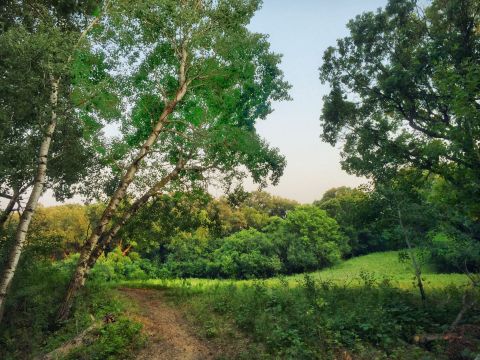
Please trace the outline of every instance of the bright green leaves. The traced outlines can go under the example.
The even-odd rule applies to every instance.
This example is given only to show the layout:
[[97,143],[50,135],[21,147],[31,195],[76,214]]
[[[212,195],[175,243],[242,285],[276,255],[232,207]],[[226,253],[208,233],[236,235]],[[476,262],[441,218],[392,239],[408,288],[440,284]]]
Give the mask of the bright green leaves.
[[[283,171],[285,160],[276,149],[271,149],[255,132],[255,121],[265,118],[272,110],[272,102],[288,99],[289,85],[284,81],[282,72],[279,68],[280,56],[271,52],[266,36],[249,32],[246,26],[259,5],[259,1],[245,0],[199,1],[144,0],[136,2],[121,2],[113,5],[110,41],[114,41],[115,45],[104,45],[107,63],[117,63],[112,72],[116,76],[125,110],[122,117],[122,139],[125,155],[137,149],[151,134],[163,111],[174,104],[173,112],[161,127],[158,139],[149,150],[153,153],[146,157],[142,171],[145,176],[153,179],[163,176],[166,164],[176,164],[181,158],[194,164],[195,171],[186,169],[181,175],[191,183],[206,180],[201,169],[221,172],[226,183],[250,174],[255,182],[264,184],[268,181],[277,182]],[[182,77],[187,85],[186,94],[178,103],[174,101],[182,86]],[[120,52],[127,61],[119,63],[116,57]]]

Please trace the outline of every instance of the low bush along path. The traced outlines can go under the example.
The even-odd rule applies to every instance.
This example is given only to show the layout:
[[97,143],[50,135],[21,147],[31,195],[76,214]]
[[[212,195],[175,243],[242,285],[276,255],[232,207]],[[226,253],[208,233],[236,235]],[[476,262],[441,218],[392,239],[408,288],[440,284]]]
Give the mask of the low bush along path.
[[144,332],[148,337],[148,341],[147,345],[139,354],[137,358],[142,360],[169,359],[195,360],[198,359],[213,359],[216,357],[209,345],[194,335],[194,330],[188,325],[179,311],[169,306],[165,300],[161,291],[146,289],[123,288],[119,291],[137,305],[138,309],[133,315],[134,319],[142,323],[144,327]]

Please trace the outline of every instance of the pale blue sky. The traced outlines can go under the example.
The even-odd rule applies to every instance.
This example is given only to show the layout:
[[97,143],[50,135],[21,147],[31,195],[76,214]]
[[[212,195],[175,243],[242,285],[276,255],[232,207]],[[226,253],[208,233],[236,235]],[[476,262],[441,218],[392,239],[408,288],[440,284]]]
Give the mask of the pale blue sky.
[[338,38],[348,35],[346,25],[348,21],[364,11],[373,11],[386,5],[387,0],[264,0],[263,7],[255,16],[250,26],[252,30],[270,35],[270,40],[273,50],[284,55],[281,67],[287,80],[293,85],[291,92],[294,101],[275,104],[275,110],[266,121],[260,122],[257,126],[259,133],[286,156],[288,164],[280,185],[266,189],[272,193],[302,202],[310,202],[321,197],[325,190],[337,186],[355,186],[365,181],[344,173],[340,166],[340,150],[321,142],[319,136],[321,131],[319,121],[323,95],[328,92],[328,87],[321,84],[318,75],[318,69],[321,64],[324,50],[335,43]]

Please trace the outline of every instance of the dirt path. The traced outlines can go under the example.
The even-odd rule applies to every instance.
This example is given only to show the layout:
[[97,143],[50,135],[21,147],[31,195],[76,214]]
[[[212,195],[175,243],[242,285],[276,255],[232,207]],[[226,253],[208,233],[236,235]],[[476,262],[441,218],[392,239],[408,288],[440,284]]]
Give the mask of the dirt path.
[[124,288],[119,291],[138,305],[138,311],[132,316],[144,325],[144,331],[150,339],[146,348],[142,350],[136,359],[143,360],[192,360],[215,359],[214,351],[207,344],[196,337],[193,331],[184,320],[181,313],[167,304],[161,291],[145,289],[138,289]]

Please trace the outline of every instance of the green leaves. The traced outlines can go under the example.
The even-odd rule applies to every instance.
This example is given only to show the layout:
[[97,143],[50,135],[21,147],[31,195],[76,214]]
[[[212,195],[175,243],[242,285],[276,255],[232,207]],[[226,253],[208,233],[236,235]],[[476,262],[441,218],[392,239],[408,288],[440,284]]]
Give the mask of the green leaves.
[[331,91],[324,99],[321,121],[323,129],[322,138],[333,145],[343,143],[342,166],[351,173],[383,180],[396,176],[399,170],[405,167],[429,170],[439,174],[476,198],[480,192],[480,157],[479,105],[477,101],[480,89],[478,57],[480,53],[480,34],[477,30],[480,25],[478,15],[479,5],[477,1],[435,0],[421,12],[417,11],[417,2],[391,0],[383,11],[361,14],[349,22],[350,36],[337,41],[336,47],[328,48],[324,55],[324,63],[320,70],[320,79],[331,84]]

